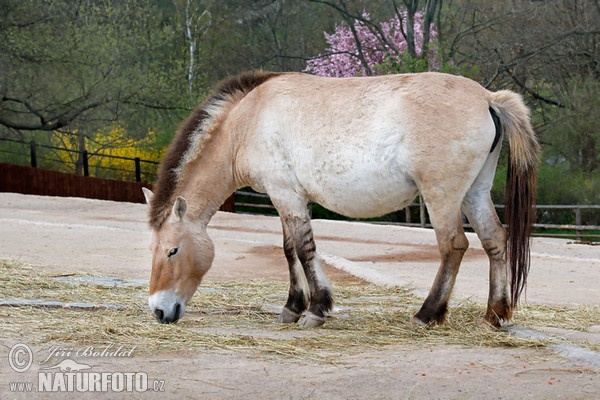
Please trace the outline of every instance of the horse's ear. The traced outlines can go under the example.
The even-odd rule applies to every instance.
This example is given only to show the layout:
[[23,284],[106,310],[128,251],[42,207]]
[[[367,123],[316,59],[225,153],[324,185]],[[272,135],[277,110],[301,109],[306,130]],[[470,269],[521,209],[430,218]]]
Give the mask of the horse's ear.
[[186,200],[182,197],[177,197],[172,210],[172,215],[176,220],[181,221],[183,218],[187,210],[187,204]]
[[154,196],[154,193],[149,189],[145,187],[142,187],[142,190],[147,204],[150,205],[151,202]]

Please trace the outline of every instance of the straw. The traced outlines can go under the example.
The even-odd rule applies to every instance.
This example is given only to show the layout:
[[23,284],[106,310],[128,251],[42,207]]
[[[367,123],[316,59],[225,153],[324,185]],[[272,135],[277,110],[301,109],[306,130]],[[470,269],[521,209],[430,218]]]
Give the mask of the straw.
[[[226,282],[203,282],[188,306],[188,311],[177,324],[159,325],[151,316],[147,306],[148,286],[99,285],[92,282],[70,283],[36,271],[35,267],[12,261],[0,261],[0,299],[37,299],[77,303],[92,303],[111,307],[81,308],[76,307],[0,306],[0,317],[4,339],[40,345],[58,344],[75,347],[113,343],[120,346],[136,346],[136,353],[152,354],[188,350],[219,349],[247,352],[258,356],[272,355],[333,362],[342,354],[357,354],[369,349],[384,349],[388,346],[414,346],[426,348],[449,345],[472,347],[543,347],[556,341],[523,339],[505,333],[480,327],[479,323],[486,306],[468,300],[452,307],[447,324],[427,329],[411,324],[410,319],[422,302],[409,287],[383,287],[361,282],[334,282],[336,307],[322,328],[303,330],[295,324],[276,324],[277,314],[286,300],[287,284],[280,282],[245,280]],[[600,318],[600,306],[555,307],[551,306],[526,306],[515,313],[515,323],[528,327],[543,326],[583,331]],[[600,351],[599,343],[569,342]],[[83,273],[68,274],[79,278]]]

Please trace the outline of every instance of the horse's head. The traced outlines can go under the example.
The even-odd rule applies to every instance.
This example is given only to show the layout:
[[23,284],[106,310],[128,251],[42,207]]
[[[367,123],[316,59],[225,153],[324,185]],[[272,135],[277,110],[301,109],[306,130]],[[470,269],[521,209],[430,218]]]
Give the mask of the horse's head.
[[[150,285],[149,307],[153,316],[161,323],[173,323],[179,320],[184,314],[186,305],[193,295],[212,263],[214,255],[214,246],[206,231],[206,227],[199,224],[194,224],[186,216],[187,204],[184,198],[178,197],[173,205],[171,214],[160,227],[154,229],[152,242],[150,247],[152,254],[152,267]],[[153,193],[146,189],[146,199],[149,204]]]

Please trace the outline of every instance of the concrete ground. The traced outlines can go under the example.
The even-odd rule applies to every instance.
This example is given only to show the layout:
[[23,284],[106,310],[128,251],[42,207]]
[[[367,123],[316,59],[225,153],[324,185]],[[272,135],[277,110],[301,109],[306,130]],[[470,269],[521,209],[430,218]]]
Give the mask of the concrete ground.
[[[160,354],[117,361],[146,366],[148,373],[166,380],[169,388],[160,397],[195,398],[338,398],[592,398],[600,393],[599,365],[572,357],[565,358],[547,349],[471,348],[441,346],[425,352],[416,346],[393,346],[385,350],[369,351],[359,356],[347,356],[334,365],[288,359],[254,359],[235,352],[209,351],[192,354]],[[145,220],[145,205],[72,198],[45,197],[0,193],[0,259],[13,259],[32,264],[49,273],[79,272],[130,279],[148,279],[150,271],[149,232]],[[318,251],[329,266],[327,270],[334,283],[351,274],[381,285],[411,285],[419,295],[426,294],[438,268],[439,260],[433,230],[348,222],[317,220],[313,224]],[[253,279],[287,280],[287,268],[281,247],[281,226],[278,218],[218,212],[209,225],[209,233],[215,242],[216,254],[214,263],[205,280]],[[582,245],[559,239],[534,238],[532,250],[532,265],[526,299],[528,303],[557,305],[600,304],[600,247]],[[469,298],[485,303],[488,289],[487,259],[476,236],[469,234],[470,247],[464,259],[454,293],[456,299]],[[5,398],[6,383],[16,379],[4,361],[0,361],[0,398]],[[590,340],[600,340],[599,321],[589,321]],[[3,354],[14,344],[0,339]],[[20,397],[12,392],[9,397]]]

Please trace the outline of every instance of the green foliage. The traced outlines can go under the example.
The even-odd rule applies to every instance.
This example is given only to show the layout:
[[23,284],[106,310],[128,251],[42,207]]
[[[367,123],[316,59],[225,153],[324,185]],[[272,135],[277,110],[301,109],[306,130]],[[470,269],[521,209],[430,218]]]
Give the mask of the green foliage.
[[505,193],[507,173],[508,168],[507,165],[508,146],[503,146],[501,157],[498,163],[491,192],[491,197],[494,204],[504,204],[505,198]]
[[[549,162],[550,158],[544,153],[543,160],[539,167],[538,176],[538,180],[537,203],[546,205],[555,204],[573,205],[578,204],[600,204],[600,173],[597,171],[590,175],[580,170],[570,168],[567,162],[555,163]],[[495,204],[503,204],[504,200],[504,193],[506,184],[508,147],[506,145],[498,164],[492,190],[492,198]]]
[[181,63],[171,57],[177,47],[177,32],[168,24],[164,24],[163,17],[150,0],[116,2],[110,1],[81,0],[76,4],[67,0],[44,1],[40,0],[7,0],[7,13],[0,14],[0,61],[5,68],[5,74],[0,83],[2,102],[0,109],[0,124],[15,129],[49,131],[69,126],[71,130],[95,130],[115,120],[136,127],[154,122],[158,110],[167,110],[179,106],[181,99],[178,88],[185,84],[185,76],[179,73]]
[[[573,170],[566,162],[556,163],[549,162],[552,158],[544,156],[538,172],[537,205],[593,205],[600,204],[600,175],[597,170],[591,175],[580,170]],[[504,204],[504,196],[506,183],[508,147],[505,145],[498,164],[492,190],[492,199],[495,204]],[[575,214],[572,209],[538,209],[536,222],[541,223],[564,224],[576,224]],[[587,225],[600,225],[600,213],[594,209],[581,210],[582,222]],[[547,233],[552,233],[548,231],[540,231]]]
[[415,57],[407,52],[401,54],[398,59],[391,57],[386,57],[382,63],[373,68],[374,73],[381,75],[385,74],[402,73],[416,73],[430,71],[435,71],[468,77],[475,77],[478,73],[477,65],[463,64],[459,66],[448,60],[443,55],[441,47],[437,40],[430,42],[430,48],[434,53],[438,55],[435,60],[429,61],[422,57]]
[[592,176],[582,171],[572,170],[565,163],[557,164],[550,164],[546,162],[541,165],[538,177],[538,204],[600,204],[600,174],[596,173]]
[[410,73],[425,72],[429,70],[428,61],[421,57],[415,57],[406,52],[398,56],[398,59],[390,56],[386,57],[382,63],[373,67],[374,74],[379,75],[399,73]]
[[600,108],[600,81],[590,76],[573,78],[568,84],[565,99],[566,107],[557,109],[544,135],[544,140],[548,143],[546,155],[556,163],[562,163],[567,165],[563,169],[568,173],[573,173],[576,177],[580,172],[591,177],[595,176],[597,182],[600,171],[600,120],[597,115]]

